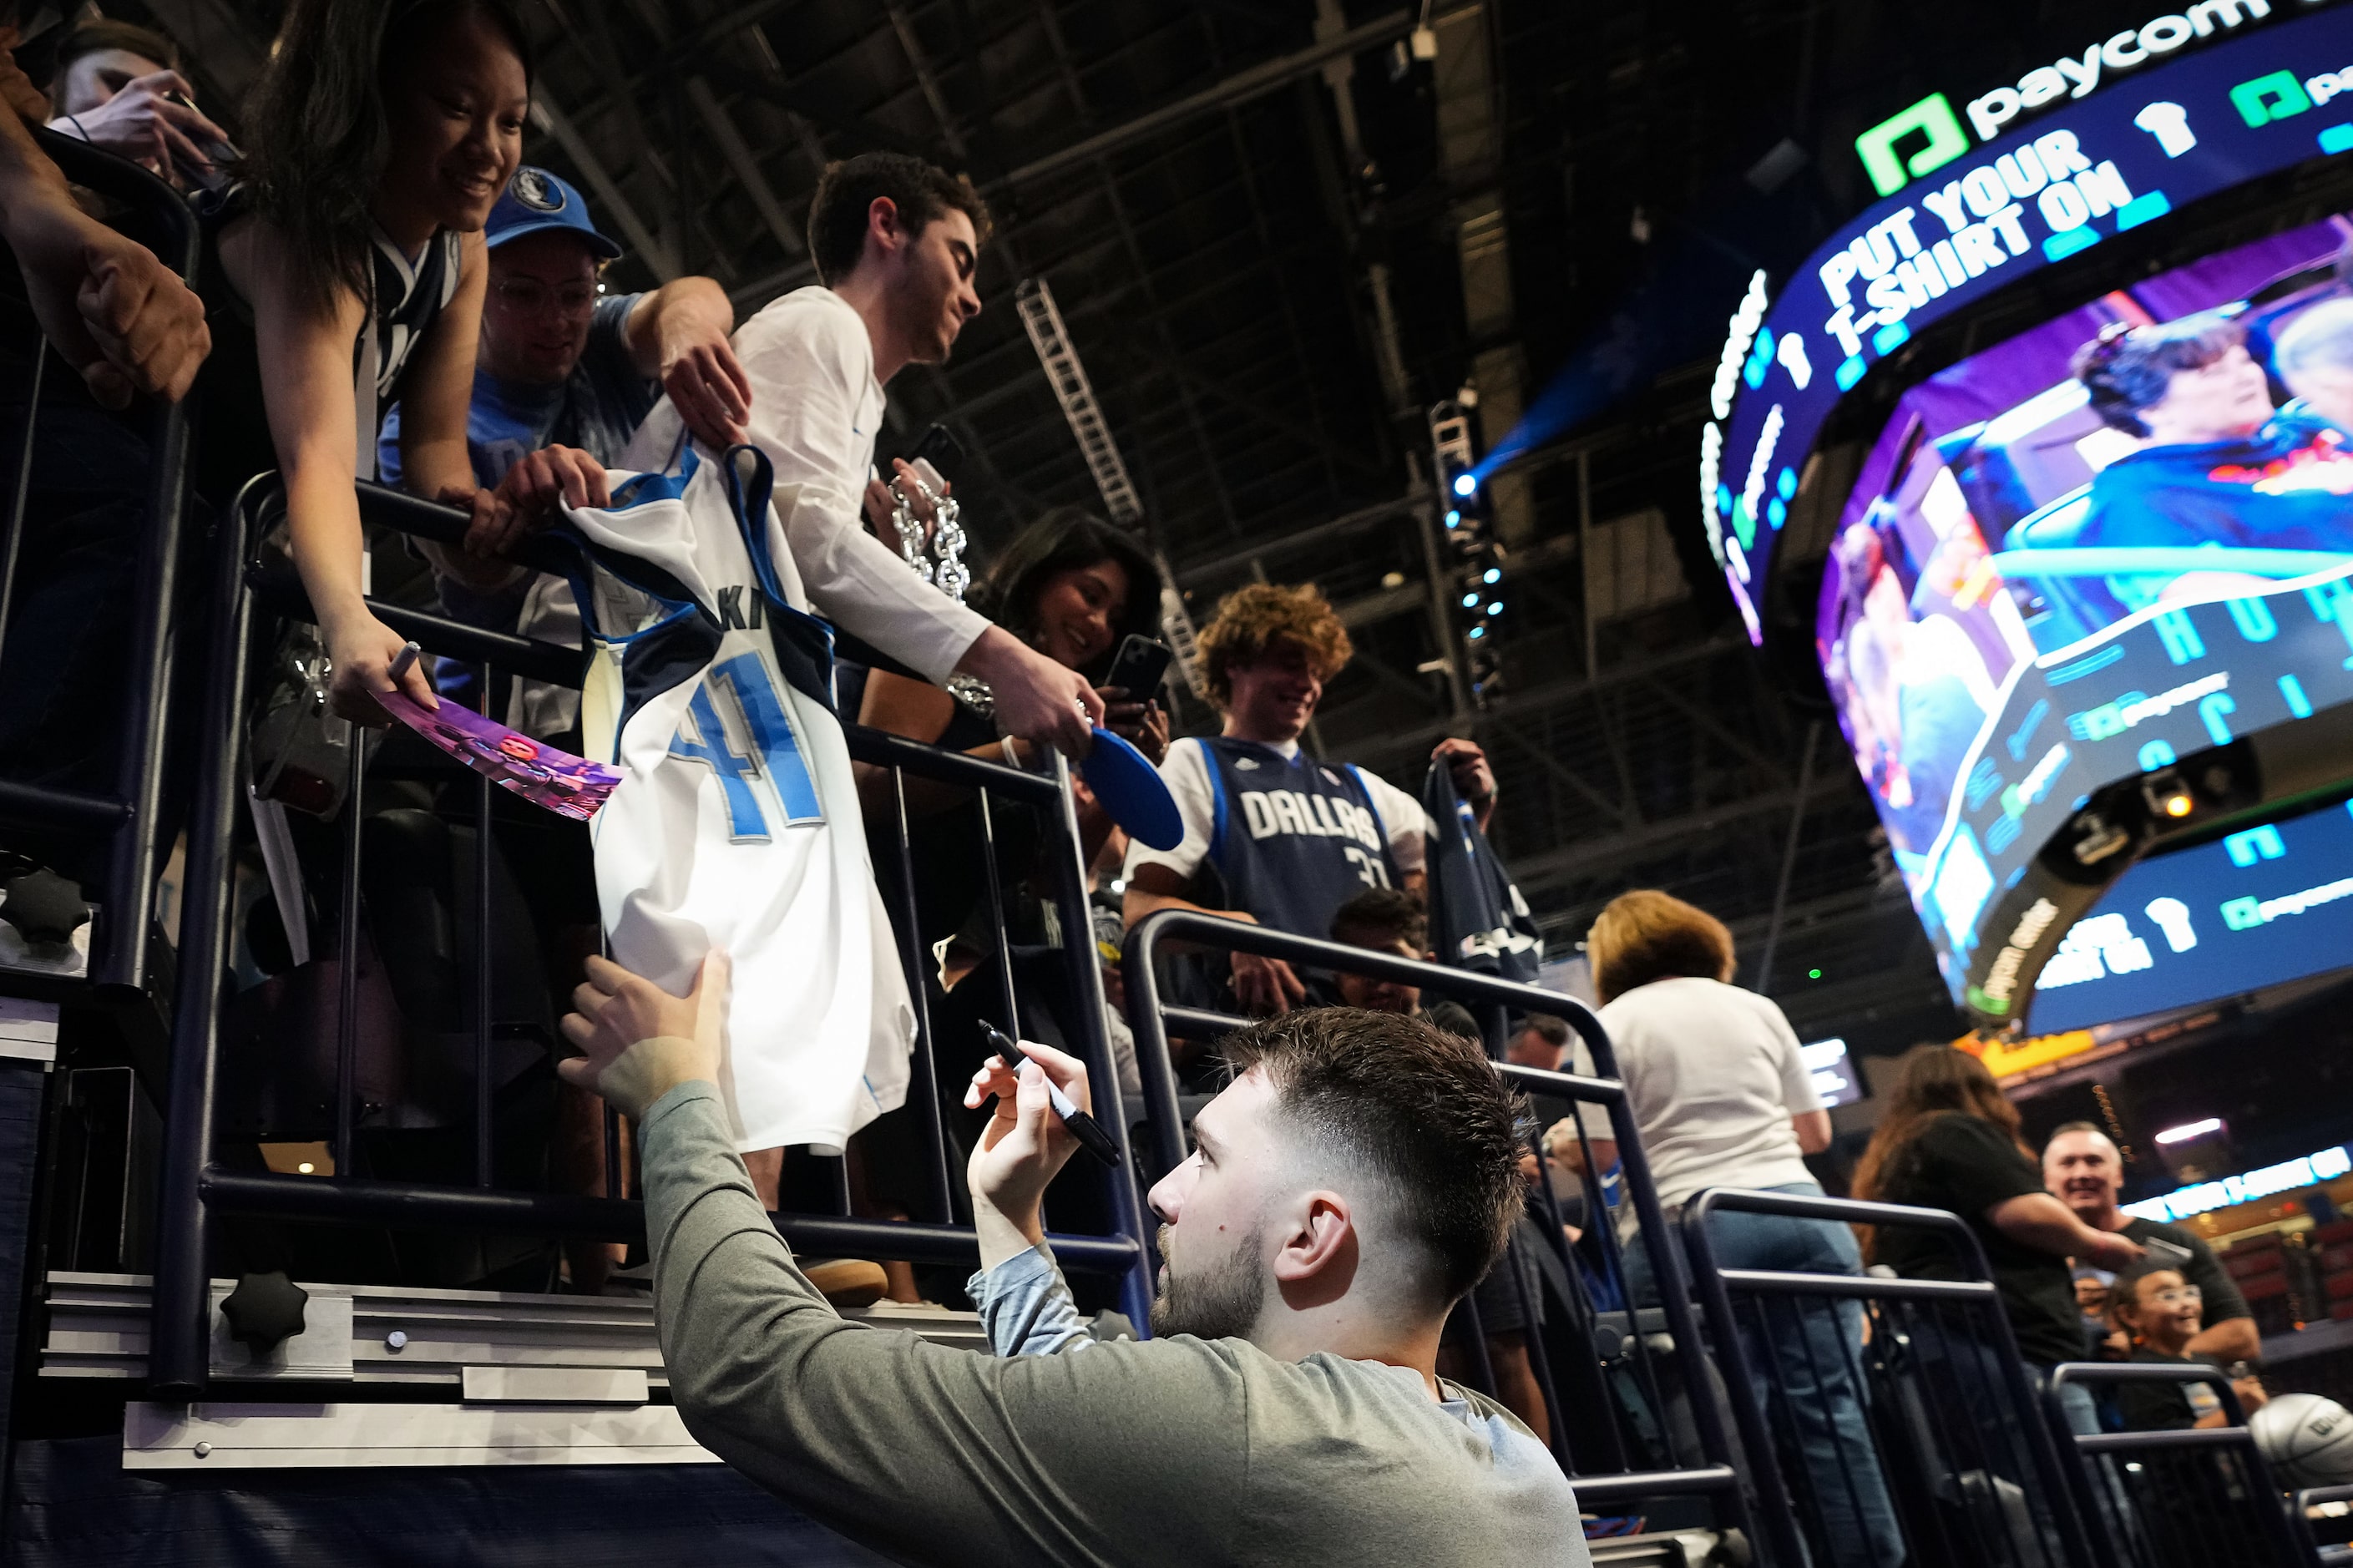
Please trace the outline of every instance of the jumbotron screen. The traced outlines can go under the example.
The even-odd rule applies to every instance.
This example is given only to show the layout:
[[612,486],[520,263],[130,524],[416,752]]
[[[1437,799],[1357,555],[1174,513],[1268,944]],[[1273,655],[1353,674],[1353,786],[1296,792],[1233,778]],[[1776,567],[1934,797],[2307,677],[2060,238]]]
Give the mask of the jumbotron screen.
[[[2221,252],[2130,285],[1960,362],[1907,391],[1869,457],[1841,516],[1818,603],[1817,649],[1849,743],[1957,1002],[1985,910],[2096,787],[2353,699],[2353,219],[2340,216]],[[2112,895],[2099,914],[2122,952],[2181,952],[2149,908],[2117,909]],[[2169,884],[2164,897],[2141,900],[2199,930],[2238,931],[2220,883],[2206,895]],[[2249,986],[2189,963],[2165,967],[2202,974],[2173,1005]],[[2139,986],[2104,1016],[2135,1016],[2155,994]]]

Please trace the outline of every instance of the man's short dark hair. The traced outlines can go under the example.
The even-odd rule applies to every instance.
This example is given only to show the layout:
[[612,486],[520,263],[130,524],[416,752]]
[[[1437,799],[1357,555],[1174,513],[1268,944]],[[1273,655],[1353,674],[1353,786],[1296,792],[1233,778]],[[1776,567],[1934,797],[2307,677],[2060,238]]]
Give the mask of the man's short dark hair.
[[2051,1145],[2061,1135],[2072,1132],[2088,1132],[2096,1134],[2109,1141],[2113,1144],[2115,1141],[2104,1128],[2090,1121],[2076,1120],[2062,1123],[2055,1127],[2044,1141],[2043,1148],[2046,1152]]
[[1349,898],[1335,911],[1329,930],[1332,940],[1357,947],[1388,948],[1402,941],[1419,956],[1426,948],[1427,917],[1420,901],[1409,894],[1396,889],[1371,887]]
[[1404,1237],[1422,1247],[1434,1272],[1434,1305],[1452,1303],[1483,1278],[1501,1252],[1523,1205],[1520,1124],[1526,1102],[1504,1085],[1479,1046],[1411,1016],[1349,1008],[1312,1008],[1261,1022],[1226,1037],[1220,1049],[1236,1075],[1261,1067],[1276,1092],[1278,1111],[1318,1145],[1373,1174],[1389,1189]]
[[1532,1012],[1525,1016],[1521,1025],[1522,1031],[1534,1030],[1554,1047],[1565,1046],[1568,1042],[1569,1027],[1566,1020],[1556,1016]]
[[919,158],[893,153],[870,153],[827,165],[812,200],[808,227],[808,248],[822,282],[835,286],[854,269],[862,253],[870,210],[876,198],[892,199],[911,236],[917,236],[950,210],[963,211],[972,222],[977,242],[986,244],[994,226],[987,205],[965,174],[952,174]]

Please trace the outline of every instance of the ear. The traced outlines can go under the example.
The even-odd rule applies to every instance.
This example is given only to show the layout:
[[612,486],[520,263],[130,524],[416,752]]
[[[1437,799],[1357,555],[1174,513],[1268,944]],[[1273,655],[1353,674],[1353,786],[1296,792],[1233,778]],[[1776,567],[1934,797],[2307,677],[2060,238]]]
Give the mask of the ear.
[[895,249],[904,240],[904,231],[895,202],[888,196],[877,196],[869,205],[867,236],[886,251]]
[[1272,1260],[1273,1273],[1285,1304],[1296,1311],[1326,1305],[1345,1296],[1352,1286],[1360,1260],[1360,1237],[1347,1199],[1330,1190],[1314,1190],[1300,1195],[1282,1222],[1287,1228]]

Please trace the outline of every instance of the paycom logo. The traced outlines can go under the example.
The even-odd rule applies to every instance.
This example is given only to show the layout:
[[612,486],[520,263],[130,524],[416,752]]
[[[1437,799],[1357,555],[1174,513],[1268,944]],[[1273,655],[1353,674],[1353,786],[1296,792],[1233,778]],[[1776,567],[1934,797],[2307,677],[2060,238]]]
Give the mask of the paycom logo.
[[1879,195],[1885,196],[1962,156],[1970,150],[1971,141],[1945,94],[1935,92],[1856,138],[1856,149]]

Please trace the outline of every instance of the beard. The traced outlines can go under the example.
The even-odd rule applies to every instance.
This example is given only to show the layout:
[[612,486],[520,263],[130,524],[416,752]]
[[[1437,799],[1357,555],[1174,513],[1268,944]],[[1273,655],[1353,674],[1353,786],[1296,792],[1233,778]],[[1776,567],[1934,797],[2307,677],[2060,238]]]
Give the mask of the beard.
[[1169,1227],[1163,1226],[1159,1234],[1159,1245],[1166,1269],[1166,1284],[1151,1306],[1151,1331],[1156,1339],[1183,1334],[1206,1340],[1248,1337],[1262,1309],[1266,1282],[1261,1258],[1261,1231],[1253,1226],[1224,1258],[1181,1273],[1171,1258],[1168,1246]]

